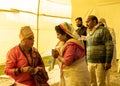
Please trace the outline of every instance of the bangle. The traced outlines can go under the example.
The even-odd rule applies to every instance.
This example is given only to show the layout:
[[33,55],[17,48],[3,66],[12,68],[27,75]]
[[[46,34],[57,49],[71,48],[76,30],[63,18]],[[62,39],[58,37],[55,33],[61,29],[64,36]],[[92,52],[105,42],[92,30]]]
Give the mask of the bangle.
[[21,74],[23,71],[23,67],[21,67],[20,70]]
[[19,69],[18,67],[18,72],[21,73],[22,72],[20,67]]
[[15,68],[14,70],[14,74],[17,75],[18,73],[18,68]]

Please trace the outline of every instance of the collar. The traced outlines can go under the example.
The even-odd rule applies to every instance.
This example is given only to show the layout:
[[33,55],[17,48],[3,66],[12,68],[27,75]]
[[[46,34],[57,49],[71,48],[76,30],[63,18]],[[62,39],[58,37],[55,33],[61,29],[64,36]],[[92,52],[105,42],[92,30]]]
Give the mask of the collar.
[[99,26],[99,24],[95,25],[91,31],[89,31],[88,35],[90,35],[94,33],[95,31]]

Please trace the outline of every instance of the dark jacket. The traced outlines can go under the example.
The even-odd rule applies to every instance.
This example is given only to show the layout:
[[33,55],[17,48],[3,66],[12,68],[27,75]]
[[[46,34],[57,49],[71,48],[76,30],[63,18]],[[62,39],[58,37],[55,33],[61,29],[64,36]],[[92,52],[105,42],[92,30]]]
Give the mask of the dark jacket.
[[[75,31],[79,34],[80,38],[82,34],[83,35],[86,36],[87,34],[86,30],[87,32],[87,26],[86,28],[83,24],[81,27],[77,27],[79,28]],[[85,52],[86,55],[86,41],[82,41],[84,42]]]

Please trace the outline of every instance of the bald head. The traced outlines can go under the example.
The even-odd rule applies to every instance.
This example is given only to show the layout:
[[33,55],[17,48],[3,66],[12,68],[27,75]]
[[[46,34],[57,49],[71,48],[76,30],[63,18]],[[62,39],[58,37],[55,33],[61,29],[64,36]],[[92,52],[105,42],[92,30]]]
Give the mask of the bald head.
[[86,26],[90,29],[91,29],[98,24],[98,20],[96,16],[92,15],[89,15],[87,18],[86,22]]
[[96,22],[96,24],[98,24],[98,20],[96,16],[94,15],[90,15],[88,16],[91,20]]

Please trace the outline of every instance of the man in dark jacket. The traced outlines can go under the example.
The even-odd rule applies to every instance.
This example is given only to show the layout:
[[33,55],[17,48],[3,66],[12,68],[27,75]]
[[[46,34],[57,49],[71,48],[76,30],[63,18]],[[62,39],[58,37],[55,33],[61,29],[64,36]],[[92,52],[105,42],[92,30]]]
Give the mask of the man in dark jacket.
[[85,39],[87,34],[86,30],[88,29],[83,25],[82,18],[80,17],[77,17],[75,20],[77,28],[78,27],[76,31],[83,40],[85,49],[85,55],[86,53],[86,39]]

